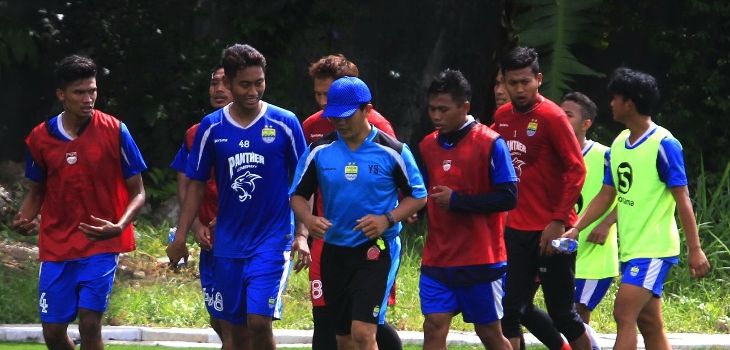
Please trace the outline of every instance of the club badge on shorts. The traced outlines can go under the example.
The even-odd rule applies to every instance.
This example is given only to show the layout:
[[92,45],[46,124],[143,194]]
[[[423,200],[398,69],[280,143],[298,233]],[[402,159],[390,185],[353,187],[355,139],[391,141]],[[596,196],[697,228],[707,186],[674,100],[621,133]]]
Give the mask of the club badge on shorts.
[[345,177],[347,180],[352,181],[356,179],[358,174],[358,167],[356,163],[352,162],[348,162],[344,169]]
[[276,137],[276,129],[273,128],[269,126],[267,126],[262,129],[262,140],[266,143],[270,143],[274,141]]
[[66,162],[70,165],[72,165],[76,163],[78,159],[77,156],[77,152],[69,152],[67,153],[66,154]]

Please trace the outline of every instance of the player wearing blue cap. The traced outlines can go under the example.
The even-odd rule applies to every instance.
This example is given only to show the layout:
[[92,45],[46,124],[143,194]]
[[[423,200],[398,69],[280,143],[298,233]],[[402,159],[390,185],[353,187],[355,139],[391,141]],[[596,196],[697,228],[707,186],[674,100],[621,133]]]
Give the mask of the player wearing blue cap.
[[[327,104],[322,115],[333,121],[337,131],[312,144],[300,159],[291,190],[291,205],[297,217],[314,237],[324,237],[322,256],[322,281],[328,308],[333,311],[338,335],[350,334],[360,349],[376,349],[376,326],[384,322],[388,295],[395,278],[400,260],[400,221],[407,218],[425,205],[427,195],[420,172],[408,147],[369,124],[366,117],[372,108],[370,90],[362,80],[354,77],[343,77],[333,82],[327,94]],[[308,200],[317,189],[321,190],[324,213],[321,217],[313,215]],[[403,195],[402,201],[398,201],[399,189]]]

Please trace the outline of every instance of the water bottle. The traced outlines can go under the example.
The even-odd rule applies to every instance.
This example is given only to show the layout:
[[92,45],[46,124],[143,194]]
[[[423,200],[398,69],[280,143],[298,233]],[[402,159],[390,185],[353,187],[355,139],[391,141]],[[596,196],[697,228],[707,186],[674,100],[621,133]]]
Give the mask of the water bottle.
[[[176,227],[172,227],[169,231],[168,236],[168,244],[170,244],[174,241],[176,233],[177,228]],[[177,266],[178,267],[185,266],[186,264],[186,262],[184,258],[182,258],[178,261]]]
[[554,239],[551,243],[554,248],[560,252],[569,254],[575,252],[577,249],[578,244],[576,240],[565,237],[561,237],[563,238]]

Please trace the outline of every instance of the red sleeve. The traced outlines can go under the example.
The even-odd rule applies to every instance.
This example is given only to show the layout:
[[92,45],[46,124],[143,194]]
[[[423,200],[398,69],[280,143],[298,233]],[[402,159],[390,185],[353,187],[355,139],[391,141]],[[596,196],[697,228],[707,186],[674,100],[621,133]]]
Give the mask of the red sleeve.
[[555,193],[562,194],[559,201],[555,202],[555,206],[552,209],[551,219],[561,221],[567,225],[571,225],[571,216],[573,213],[575,204],[578,200],[585,179],[586,171],[581,150],[571,126],[567,120],[567,116],[563,113],[556,118],[552,118],[549,122],[551,133],[551,142],[557,156],[556,157],[562,164],[562,188]]
[[397,138],[390,122],[378,112],[376,110],[372,109],[368,116],[368,121],[373,124],[376,128],[393,137]]
[[185,141],[184,141],[188,151],[189,153],[192,148],[192,145],[194,141],[196,133],[200,124],[199,123],[190,127],[186,132],[185,137]]

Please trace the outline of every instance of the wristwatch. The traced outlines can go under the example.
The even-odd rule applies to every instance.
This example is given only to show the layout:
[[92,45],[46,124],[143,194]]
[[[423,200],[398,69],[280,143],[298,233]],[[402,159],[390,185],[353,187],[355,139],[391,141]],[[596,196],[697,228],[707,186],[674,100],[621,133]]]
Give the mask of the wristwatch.
[[389,226],[387,227],[393,227],[396,223],[396,222],[393,216],[390,212],[383,214],[386,216]]

